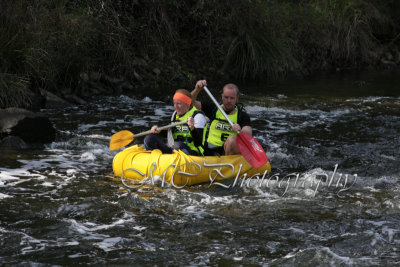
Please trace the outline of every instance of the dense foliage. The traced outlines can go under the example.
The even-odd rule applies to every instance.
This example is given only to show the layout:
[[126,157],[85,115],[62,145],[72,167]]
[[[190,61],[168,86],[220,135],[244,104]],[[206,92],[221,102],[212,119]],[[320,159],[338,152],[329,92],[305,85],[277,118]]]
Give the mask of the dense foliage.
[[0,107],[28,105],[32,95],[42,88],[62,96],[73,94],[85,97],[94,94],[112,94],[124,91],[134,93],[138,88],[191,87],[197,78],[218,79],[274,79],[292,72],[303,75],[317,71],[354,68],[398,66],[400,59],[400,3],[396,0],[381,1],[375,0],[223,0],[219,1],[211,0],[98,0],[52,1],[15,0],[0,2]]

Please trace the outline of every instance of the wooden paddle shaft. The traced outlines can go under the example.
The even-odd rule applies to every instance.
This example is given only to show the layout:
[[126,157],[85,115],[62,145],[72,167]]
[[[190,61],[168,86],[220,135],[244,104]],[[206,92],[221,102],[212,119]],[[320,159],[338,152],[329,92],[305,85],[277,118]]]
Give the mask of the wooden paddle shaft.
[[233,123],[228,116],[221,106],[216,100],[210,92],[206,86],[203,87],[205,91],[209,96],[214,103],[224,116],[230,124],[232,127],[233,125]]
[[[174,127],[179,125],[187,123],[187,120],[186,120],[179,122],[170,124],[165,126],[159,127],[158,129],[159,131]],[[153,133],[149,130],[138,134],[136,134],[134,136],[135,138],[149,134]]]

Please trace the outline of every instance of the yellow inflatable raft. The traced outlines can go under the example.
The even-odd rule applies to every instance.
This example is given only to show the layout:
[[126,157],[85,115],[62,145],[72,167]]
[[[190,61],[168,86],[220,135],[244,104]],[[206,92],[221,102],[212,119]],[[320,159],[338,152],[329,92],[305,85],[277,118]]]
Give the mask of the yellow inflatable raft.
[[146,178],[160,177],[164,181],[174,186],[180,187],[204,183],[213,183],[235,178],[246,178],[258,176],[261,178],[271,171],[271,167],[269,162],[259,168],[255,169],[240,155],[224,156],[206,156],[204,157],[187,155],[181,151],[176,151],[172,154],[162,154],[160,150],[147,151],[136,145],[119,152],[113,159],[113,169],[115,176],[125,180],[136,180],[140,181]]

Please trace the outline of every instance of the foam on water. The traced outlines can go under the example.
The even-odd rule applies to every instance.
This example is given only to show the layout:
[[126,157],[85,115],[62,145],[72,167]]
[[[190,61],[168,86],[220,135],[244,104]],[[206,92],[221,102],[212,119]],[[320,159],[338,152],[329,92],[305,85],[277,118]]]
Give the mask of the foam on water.
[[[0,167],[0,187],[6,187],[15,186],[23,182],[32,181],[38,184],[40,180],[45,180],[40,182],[41,186],[50,187],[62,187],[67,185],[78,176],[81,178],[89,177],[89,171],[101,168],[108,165],[112,161],[113,153],[109,153],[108,144],[103,144],[93,141],[82,141],[78,147],[73,143],[77,140],[75,137],[69,141],[55,142],[45,147],[45,150],[40,154],[36,155],[36,158],[27,160],[21,158],[17,160],[21,165],[20,167],[11,169]],[[56,184],[47,177],[57,177],[61,179]],[[88,137],[87,140],[94,137]]]
[[105,230],[116,227],[121,226],[134,220],[132,216],[128,219],[123,219],[119,218],[110,224],[98,224],[90,222],[86,222],[82,223],[77,221],[73,219],[67,220],[70,226],[70,230],[73,231],[77,232],[83,235],[89,234],[92,232],[97,232],[103,230]]
[[[121,102],[127,104],[138,103],[136,102],[140,101],[134,98],[129,97],[125,95],[121,95],[117,98],[117,102]],[[109,99],[114,99],[114,97],[109,97]]]
[[289,131],[289,128],[292,131],[323,124],[325,125],[337,121],[337,119],[344,115],[350,114],[353,111],[350,109],[338,109],[329,111],[329,112],[321,110],[294,110],[279,108],[270,108],[258,106],[249,106],[245,108],[251,116],[253,121],[256,118],[260,120],[266,120],[268,124],[269,128],[277,130],[280,133],[285,133]]
[[19,181],[19,178],[14,176],[15,170],[13,169],[9,169],[9,170],[4,168],[0,168],[0,187],[4,187],[5,185],[11,183],[8,181]]
[[347,102],[364,103],[374,102],[378,102],[382,100],[386,100],[393,99],[392,97],[378,96],[369,96],[367,97],[362,97],[350,98],[346,99]]
[[[334,164],[317,165],[328,160],[315,152],[330,147],[316,139],[307,145],[304,135],[299,137],[301,142],[293,143],[291,137],[301,131],[307,133],[314,128],[341,122],[348,124],[354,112],[364,111],[369,104],[392,99],[370,99],[358,107],[355,99],[347,106],[336,106],[299,109],[275,107],[269,108],[253,103],[246,107],[255,123],[255,136],[266,148],[274,171],[261,184],[260,177],[247,178],[228,188],[204,185],[178,189],[170,185],[161,185],[161,179],[156,177],[154,188],[150,184],[136,190],[123,187],[120,182],[105,178],[104,173],[111,172],[112,157],[118,152],[108,150],[108,141],[111,133],[124,129],[147,130],[152,124],[167,125],[174,107],[148,98],[138,100],[123,95],[97,104],[90,108],[68,109],[59,119],[58,139],[34,155],[17,157],[18,166],[14,168],[0,167],[0,201],[5,205],[14,205],[4,218],[9,221],[0,226],[0,237],[6,240],[20,240],[19,244],[9,245],[7,249],[16,251],[10,259],[15,261],[34,259],[41,263],[50,263],[52,259],[69,258],[71,264],[78,263],[83,264],[110,263],[109,258],[116,255],[124,262],[140,259],[142,263],[174,263],[178,257],[183,265],[259,265],[273,263],[277,265],[384,265],[398,261],[398,247],[400,242],[398,226],[400,205],[398,172],[394,171],[374,177],[360,174],[353,185],[354,169],[359,171],[363,162],[349,161],[341,146],[340,155],[331,161],[341,160],[336,171]],[[377,164],[396,161],[396,154],[389,151],[378,151],[382,156]],[[372,140],[359,145],[368,148],[360,151],[369,155]],[[291,97],[279,96],[276,101],[289,101]],[[89,120],[77,124],[80,118]],[[314,158],[321,158],[316,164]],[[91,261],[94,256],[98,261]],[[353,146],[347,149],[358,149]]]
[[0,193],[0,199],[10,198],[14,197],[6,194]]
[[107,126],[111,124],[114,124],[118,122],[112,121],[99,121],[98,123],[94,124],[83,124],[79,125],[78,129],[78,132],[87,132],[89,129],[94,128],[101,128]]
[[112,238],[107,238],[103,240],[100,242],[95,243],[95,247],[96,246],[101,249],[105,251],[106,252],[112,251],[113,250],[118,249],[117,245],[123,241],[123,238],[121,237],[114,237]]
[[147,97],[144,98],[140,101],[145,102],[149,103],[153,101],[151,98]]

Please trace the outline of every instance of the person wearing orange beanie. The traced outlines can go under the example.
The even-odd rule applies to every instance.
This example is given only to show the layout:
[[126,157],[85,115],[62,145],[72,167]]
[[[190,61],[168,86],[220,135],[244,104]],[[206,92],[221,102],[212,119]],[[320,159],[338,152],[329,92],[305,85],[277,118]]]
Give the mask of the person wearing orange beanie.
[[156,124],[151,129],[152,134],[146,136],[144,140],[144,148],[147,150],[159,149],[164,153],[169,154],[173,152],[173,149],[180,150],[190,155],[204,155],[204,146],[206,123],[207,122],[203,112],[198,110],[193,104],[193,101],[190,92],[184,89],[178,89],[173,96],[174,111],[171,117],[171,122],[177,122],[187,120],[187,124],[178,125],[168,132],[170,142],[167,144],[160,139],[158,135],[160,133]]

